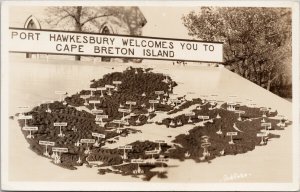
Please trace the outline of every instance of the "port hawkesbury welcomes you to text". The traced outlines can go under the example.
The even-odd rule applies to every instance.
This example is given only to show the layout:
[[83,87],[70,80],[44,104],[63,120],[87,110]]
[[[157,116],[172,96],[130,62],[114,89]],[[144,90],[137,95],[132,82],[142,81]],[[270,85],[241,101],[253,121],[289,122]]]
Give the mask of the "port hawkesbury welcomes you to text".
[[[222,62],[222,43],[204,42],[188,40],[156,38],[148,37],[138,37],[115,35],[108,35],[85,33],[64,32],[50,31],[44,31],[17,29],[11,29],[11,49],[9,50],[20,52],[54,53],[63,54],[75,54],[99,56],[131,57],[142,58],[157,58],[161,59],[165,58],[183,60],[187,57],[195,60],[212,61],[208,58],[214,58],[218,62]],[[14,46],[15,44],[19,46]]]

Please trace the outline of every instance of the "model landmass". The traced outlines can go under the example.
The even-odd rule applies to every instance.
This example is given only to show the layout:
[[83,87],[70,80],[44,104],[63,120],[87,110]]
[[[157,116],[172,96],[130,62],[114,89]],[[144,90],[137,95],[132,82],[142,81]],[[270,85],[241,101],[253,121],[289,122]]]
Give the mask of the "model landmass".
[[[26,112],[17,114],[22,131],[32,150],[39,155],[49,158],[55,165],[74,170],[77,166],[97,167],[100,175],[111,173],[126,175],[130,175],[134,177],[141,175],[143,180],[148,181],[155,176],[162,178],[167,178],[166,168],[172,159],[183,161],[187,159],[192,159],[196,162],[209,162],[215,158],[227,155],[235,155],[245,153],[254,150],[256,146],[267,145],[268,141],[280,136],[271,132],[275,130],[282,130],[291,123],[285,118],[269,108],[259,107],[252,103],[246,104],[237,102],[235,96],[231,96],[228,101],[219,101],[207,98],[197,98],[187,99],[185,95],[177,98],[172,89],[178,84],[167,75],[152,72],[152,69],[134,68],[130,67],[122,72],[115,72],[105,75],[100,79],[91,81],[90,88],[69,96],[65,93],[58,93],[66,97],[57,101],[43,103]],[[181,132],[172,139],[166,138],[148,139],[125,143],[127,137],[136,134],[143,134],[143,129],[156,129],[157,133],[164,128],[169,128],[170,133],[175,129],[186,129],[185,132]],[[119,140],[123,140],[122,144],[118,145]]]

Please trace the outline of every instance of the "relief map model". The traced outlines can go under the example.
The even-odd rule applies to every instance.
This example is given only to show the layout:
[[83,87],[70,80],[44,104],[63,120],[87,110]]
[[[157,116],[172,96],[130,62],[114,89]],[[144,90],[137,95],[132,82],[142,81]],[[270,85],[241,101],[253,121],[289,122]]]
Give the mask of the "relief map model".
[[[236,101],[236,95],[228,96],[228,101],[221,101],[214,99],[217,95],[212,95],[189,99],[184,95],[177,95],[173,92],[173,88],[179,85],[168,76],[161,73],[154,73],[151,68],[129,68],[122,72],[115,72],[105,75],[100,80],[91,80],[90,89],[80,91],[73,95],[69,95],[61,90],[55,93],[60,94],[61,99],[57,101],[47,101],[25,112],[16,114],[21,129],[31,149],[37,154],[49,159],[51,163],[66,169],[76,170],[80,165],[89,168],[96,168],[95,174],[104,175],[108,173],[120,174],[126,176],[139,177],[145,181],[149,181],[155,176],[162,179],[168,178],[167,168],[168,162],[172,159],[183,161],[191,159],[198,163],[212,162],[216,158],[223,156],[242,154],[253,150],[258,146],[264,146],[272,139],[279,138],[279,135],[273,134],[271,130],[282,130],[291,123],[283,116],[278,115],[276,110],[255,105],[250,99],[248,105]],[[160,134],[160,129],[168,130]],[[158,134],[150,137],[148,133]]]

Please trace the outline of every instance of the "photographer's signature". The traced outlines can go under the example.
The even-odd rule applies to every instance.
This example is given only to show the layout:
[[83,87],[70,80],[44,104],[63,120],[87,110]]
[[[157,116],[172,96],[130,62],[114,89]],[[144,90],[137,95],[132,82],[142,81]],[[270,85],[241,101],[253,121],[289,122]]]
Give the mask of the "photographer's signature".
[[234,181],[246,178],[252,175],[251,173],[232,173],[230,174],[225,174],[222,179],[223,182],[232,181]]

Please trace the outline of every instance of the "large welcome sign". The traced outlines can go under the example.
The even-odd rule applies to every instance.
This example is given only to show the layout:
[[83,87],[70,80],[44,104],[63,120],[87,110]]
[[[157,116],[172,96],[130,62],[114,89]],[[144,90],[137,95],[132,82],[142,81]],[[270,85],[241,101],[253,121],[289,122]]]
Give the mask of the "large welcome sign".
[[137,37],[130,36],[101,34],[95,33],[90,33],[48,30],[15,28],[10,28],[10,37],[9,52],[32,53],[59,54],[68,55],[97,56],[103,56],[123,58],[159,59],[164,60],[202,61],[203,62],[223,62],[223,43],[219,42],[206,42],[193,40],[173,39],[163,38],[145,37],[141,36]]

